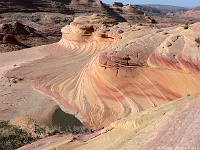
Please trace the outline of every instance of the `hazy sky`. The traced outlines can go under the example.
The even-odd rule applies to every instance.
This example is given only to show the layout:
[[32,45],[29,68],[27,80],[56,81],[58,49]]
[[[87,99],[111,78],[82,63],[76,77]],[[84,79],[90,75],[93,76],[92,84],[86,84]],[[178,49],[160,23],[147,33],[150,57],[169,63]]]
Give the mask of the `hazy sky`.
[[191,7],[200,6],[200,0],[101,0],[105,3],[109,4],[113,2],[113,1],[118,2],[122,2],[124,4],[156,4],[171,5],[178,6]]

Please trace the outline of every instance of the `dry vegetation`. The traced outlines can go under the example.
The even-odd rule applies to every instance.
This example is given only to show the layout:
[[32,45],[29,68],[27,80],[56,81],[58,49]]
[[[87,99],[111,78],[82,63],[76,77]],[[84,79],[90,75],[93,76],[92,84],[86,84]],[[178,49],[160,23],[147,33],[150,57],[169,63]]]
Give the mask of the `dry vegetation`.
[[37,140],[41,138],[38,137],[34,137],[29,133],[21,129],[20,129],[16,126],[10,124],[9,121],[0,121],[0,149],[5,150],[3,149],[9,150],[16,149],[24,145],[28,144]]
[[76,134],[80,134],[88,132],[91,132],[88,129],[82,126],[83,127],[66,127],[65,129],[61,129],[61,127],[57,126],[46,127],[42,127],[36,123],[34,125],[34,133],[30,133],[14,125],[13,125],[8,121],[0,121],[0,150],[11,150],[16,149],[25,145],[46,137],[55,135],[56,134],[70,134],[68,133]]

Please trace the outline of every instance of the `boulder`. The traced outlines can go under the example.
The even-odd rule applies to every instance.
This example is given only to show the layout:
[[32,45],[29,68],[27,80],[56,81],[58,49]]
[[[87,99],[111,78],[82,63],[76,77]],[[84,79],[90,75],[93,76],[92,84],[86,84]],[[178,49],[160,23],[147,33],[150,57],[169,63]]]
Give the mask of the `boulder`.
[[13,35],[7,34],[3,37],[3,41],[12,42],[17,42],[17,40]]
[[19,35],[17,34],[26,35],[30,35],[30,33],[34,33],[36,30],[33,28],[25,25],[21,23],[16,21],[17,22],[2,24],[0,26],[0,32],[6,34]]

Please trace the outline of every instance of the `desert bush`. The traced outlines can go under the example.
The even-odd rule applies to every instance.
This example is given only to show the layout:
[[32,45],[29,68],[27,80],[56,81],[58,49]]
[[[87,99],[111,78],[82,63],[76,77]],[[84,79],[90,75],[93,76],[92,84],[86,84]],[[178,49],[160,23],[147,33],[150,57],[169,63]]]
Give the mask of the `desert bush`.
[[30,143],[35,141],[39,139],[39,137],[34,137],[29,133],[21,129],[20,129],[16,126],[10,124],[9,121],[0,121],[0,149],[4,150],[11,150],[16,149],[22,146]]
[[87,127],[82,126],[78,126],[70,127],[68,126],[64,128],[64,129],[59,126],[51,126],[46,128],[46,133],[50,136],[57,134],[57,133],[62,134],[70,134],[68,133],[76,134],[80,134],[87,133],[91,132],[91,130],[86,128]]
[[195,43],[196,41],[199,45],[200,43],[200,37],[199,37],[195,39]]
[[188,27],[190,26],[186,23],[183,28],[186,29],[190,28]]
[[64,128],[64,129],[59,126],[42,127],[36,123],[34,123],[34,136],[30,133],[21,129],[14,125],[10,124],[10,122],[8,121],[0,121],[0,150],[13,150],[23,146],[31,143],[42,138],[43,138],[57,134],[68,134],[70,133],[75,134],[79,134],[88,133],[92,131],[88,129],[83,126],[78,127],[76,126],[72,127],[68,127]]
[[64,131],[69,133],[76,134],[80,134],[87,133],[91,132],[91,130],[83,126],[78,126],[80,127],[75,126],[73,127],[69,127],[65,128],[65,130]]
[[24,80],[24,78],[20,77],[13,77],[9,78],[9,81],[15,83],[17,83]]

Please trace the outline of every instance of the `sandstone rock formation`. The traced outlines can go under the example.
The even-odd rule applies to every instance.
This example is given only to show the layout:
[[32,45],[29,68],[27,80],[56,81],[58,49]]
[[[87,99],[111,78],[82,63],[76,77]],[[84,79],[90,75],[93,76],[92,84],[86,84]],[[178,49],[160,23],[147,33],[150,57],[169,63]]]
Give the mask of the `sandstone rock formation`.
[[[51,96],[60,106],[64,111],[75,115],[87,126],[95,130],[107,126],[112,122],[152,107],[156,107],[160,105],[177,99],[183,97],[188,94],[197,95],[199,94],[198,72],[199,68],[198,53],[199,48],[194,39],[199,36],[199,23],[190,26],[188,30],[175,27],[162,30],[153,29],[147,26],[129,26],[126,24],[113,25],[113,22],[97,15],[92,15],[88,21],[88,17],[79,17],[72,23],[62,29],[63,36],[59,43],[41,47],[39,50],[47,56],[45,58],[25,64],[6,73],[8,77],[19,76],[33,81],[36,89]],[[97,36],[96,32],[100,29],[104,25],[106,36]],[[121,39],[117,37],[116,29],[123,27],[127,29],[120,33]],[[140,28],[140,30],[132,30],[135,28]]]
[[111,26],[115,24],[117,24],[117,22],[113,19],[103,15],[94,14],[91,16],[83,16],[77,17],[71,24],[70,22],[70,27],[73,33],[79,35],[92,35],[96,33],[94,32],[101,32],[106,25],[110,25]]
[[[59,42],[14,52],[0,54],[0,120],[10,120],[26,126],[30,118],[44,125],[52,123],[52,114],[59,106],[62,110],[75,116],[87,127],[93,130],[93,134],[79,135],[69,135],[63,136],[57,135],[37,142],[21,149],[41,149],[45,147],[49,149],[120,149],[152,149],[178,147],[183,146],[188,148],[199,147],[199,109],[200,80],[199,72],[200,68],[199,37],[200,23],[189,24],[199,20],[199,8],[194,10],[168,13],[168,22],[183,23],[178,26],[173,26],[166,28],[162,28],[165,24],[154,25],[160,16],[154,19],[142,11],[144,7],[123,4],[117,2],[107,5],[98,0],[30,0],[1,0],[0,5],[0,52],[10,51],[47,43],[47,37],[54,38],[59,38],[61,25],[68,24],[61,29],[62,37]],[[147,12],[164,13],[159,9],[152,9],[146,6]],[[41,35],[40,28],[45,34]],[[12,19],[19,20],[14,23]],[[71,22],[76,15],[78,17]],[[22,25],[21,20],[26,21]],[[188,23],[187,28],[183,27]],[[16,12],[11,14],[8,12]],[[26,14],[22,12],[30,12]]]
[[[137,149],[135,150],[144,149],[163,149],[167,148],[174,149],[178,149],[182,148],[187,149],[196,149],[200,146],[198,141],[199,129],[199,98],[194,99],[194,97],[188,94],[186,97],[177,100],[142,112],[123,119],[117,121],[113,123],[106,128],[93,134],[78,136],[67,135],[63,140],[63,136],[53,136],[33,143],[20,148],[20,150],[32,149],[33,150],[40,149],[44,147],[47,149],[71,149],[82,150],[95,149],[99,150],[104,149]],[[178,140],[168,140],[172,138]]]
[[[175,118],[170,120],[168,124],[173,123],[172,131],[177,120],[182,120],[186,122],[190,119],[193,113],[196,117],[195,121],[199,121],[198,115],[199,107],[192,108],[199,103],[199,98],[194,98],[199,96],[200,92],[199,73],[200,62],[199,43],[195,40],[200,37],[199,29],[200,23],[189,24],[187,30],[179,26],[159,29],[150,25],[120,23],[106,15],[95,14],[90,16],[81,16],[77,18],[71,23],[61,29],[62,37],[60,41],[56,43],[23,50],[18,52],[6,53],[0,55],[0,85],[3,90],[1,99],[3,99],[3,107],[0,114],[0,118],[8,118],[12,119],[19,114],[27,112],[28,115],[41,121],[46,116],[50,116],[51,110],[55,110],[55,104],[49,99],[52,99],[60,106],[63,111],[74,115],[82,121],[84,125],[93,130],[104,129],[98,134],[109,133],[99,137],[87,145],[81,144],[83,149],[89,149],[100,140],[107,144],[110,135],[115,141],[114,145],[104,144],[105,148],[121,148],[130,148],[129,139],[133,139],[133,145],[138,145],[139,149],[155,148],[155,143],[159,140],[157,147],[161,145],[165,139],[160,137],[162,132],[166,137],[170,137],[169,132],[162,128],[167,121],[169,116],[163,119],[162,116],[166,113],[173,114]],[[9,25],[2,28],[2,32],[22,33],[26,33],[26,27],[18,23],[14,23],[14,27]],[[199,146],[197,141],[193,138],[198,136],[188,130],[183,141],[174,144],[184,144],[188,139],[188,135],[192,135],[193,145]],[[149,136],[155,141],[148,141],[148,145],[142,145],[138,139],[148,139]],[[182,125],[178,128],[177,139],[182,136],[182,129],[187,127]],[[25,80],[24,83],[13,83],[13,78],[21,78]],[[135,9],[145,20],[146,15],[142,14],[140,10]],[[158,136],[154,136],[153,132],[155,126],[160,130],[155,132]],[[143,134],[145,132],[150,133],[145,138],[136,132]],[[199,126],[194,125],[193,131],[198,131]],[[121,137],[116,141],[116,136],[122,133]],[[10,104],[9,100],[14,98],[17,99]],[[42,117],[36,118],[38,111]],[[127,8],[133,10],[131,6],[122,6]],[[19,107],[27,109],[21,111]],[[183,112],[189,115],[184,117]],[[70,137],[68,142],[75,138]],[[173,144],[168,141],[168,145]],[[196,123],[192,122],[191,126]],[[177,114],[173,112],[177,110]],[[158,122],[157,127],[155,121]],[[64,141],[62,137],[60,141]],[[125,137],[125,141],[121,140]],[[11,80],[4,82],[7,79]]]

